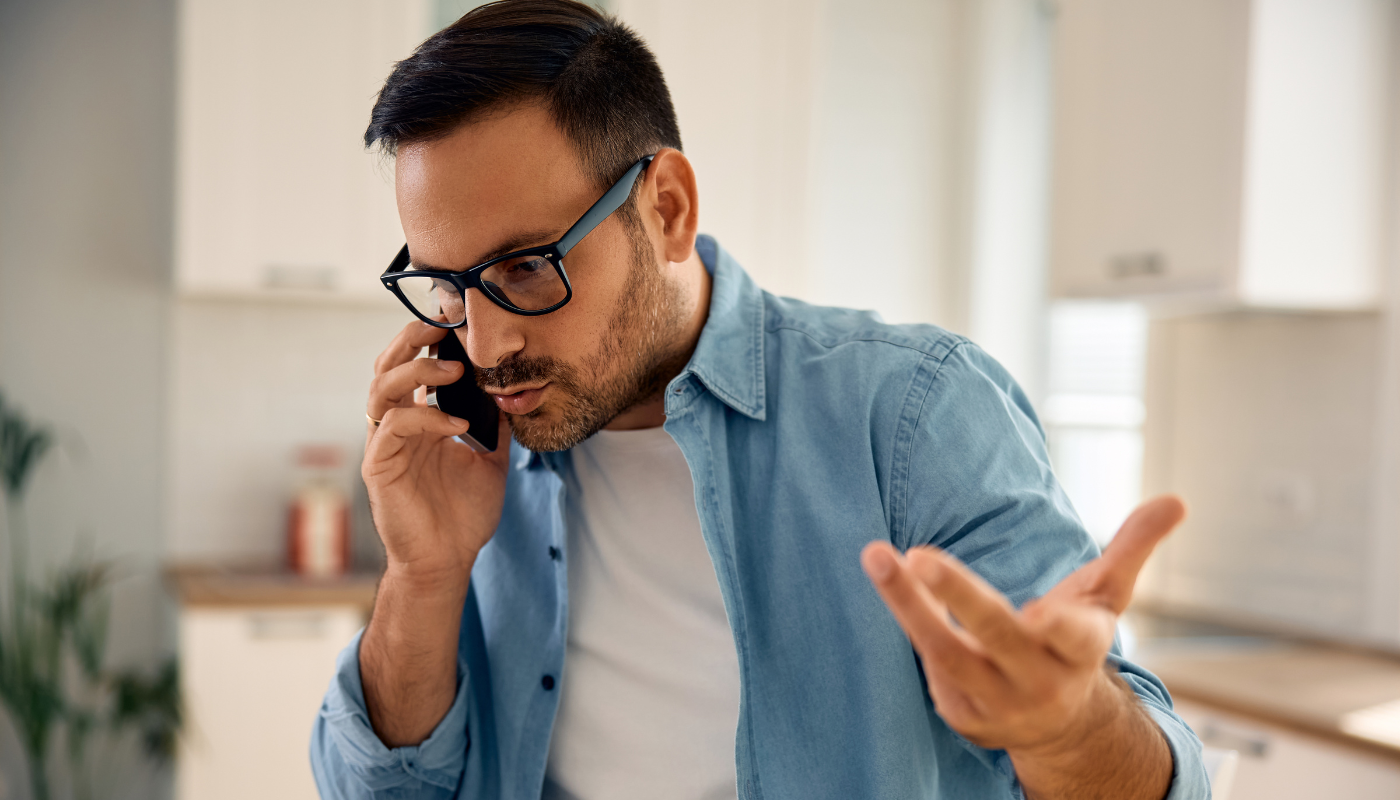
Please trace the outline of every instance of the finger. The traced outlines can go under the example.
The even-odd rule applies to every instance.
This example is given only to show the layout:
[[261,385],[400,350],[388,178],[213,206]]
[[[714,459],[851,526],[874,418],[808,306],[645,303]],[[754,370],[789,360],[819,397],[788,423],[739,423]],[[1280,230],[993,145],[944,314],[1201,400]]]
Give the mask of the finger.
[[439,341],[452,331],[440,328],[415,320],[404,327],[377,358],[374,366],[375,374],[379,375],[416,358],[423,348]]
[[934,596],[942,600],[957,620],[981,645],[991,659],[1004,672],[1016,677],[1035,673],[1044,654],[1028,634],[1011,604],[1000,592],[951,555],[933,548],[920,547],[911,549],[907,557],[919,577]]
[[381,419],[389,409],[410,404],[417,389],[422,386],[439,386],[454,383],[462,377],[464,367],[461,362],[428,358],[420,358],[398,366],[375,377],[371,382],[367,408],[367,412],[373,419]]
[[1082,667],[1096,666],[1102,662],[1112,644],[1116,628],[1116,615],[1108,609],[1097,605],[1081,603],[1047,603],[1039,605],[1025,615],[1031,636],[1046,647],[1058,658],[1071,666]]
[[934,702],[936,711],[947,723],[964,736],[973,733],[974,728],[984,722],[987,716],[987,709],[973,697],[962,691],[954,685],[937,668],[925,668],[924,672],[926,677],[930,696]]
[[387,460],[402,450],[408,440],[416,436],[430,435],[442,438],[459,435],[465,432],[469,426],[466,421],[449,415],[436,409],[421,407],[407,408],[394,408],[387,411],[367,448],[365,462],[369,464]]
[[1123,524],[1100,558],[1097,593],[1101,601],[1116,613],[1121,613],[1128,605],[1138,575],[1149,557],[1161,541],[1177,527],[1186,515],[1186,506],[1180,498],[1174,495],[1162,495],[1148,500],[1138,506]]
[[909,569],[897,551],[887,542],[872,542],[864,548],[861,558],[862,564],[876,589],[924,661],[926,670],[935,670],[960,691],[974,695],[987,695],[1007,691],[1006,681],[988,660],[969,645],[952,626],[942,606]]

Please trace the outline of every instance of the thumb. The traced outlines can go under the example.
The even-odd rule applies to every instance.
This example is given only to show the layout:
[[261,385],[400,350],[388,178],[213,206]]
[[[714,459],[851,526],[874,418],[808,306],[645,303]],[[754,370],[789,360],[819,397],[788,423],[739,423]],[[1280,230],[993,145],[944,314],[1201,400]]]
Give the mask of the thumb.
[[1101,663],[1112,644],[1116,630],[1116,614],[1101,606],[1075,603],[1039,604],[1026,615],[1026,623],[1031,635],[1040,641],[1067,663],[1078,666],[1096,666]]
[[1099,591],[1108,606],[1116,613],[1121,613],[1129,603],[1136,580],[1147,559],[1164,538],[1176,528],[1186,515],[1186,506],[1180,498],[1174,495],[1161,495],[1145,501],[1134,510],[1105,549],[1099,561]]

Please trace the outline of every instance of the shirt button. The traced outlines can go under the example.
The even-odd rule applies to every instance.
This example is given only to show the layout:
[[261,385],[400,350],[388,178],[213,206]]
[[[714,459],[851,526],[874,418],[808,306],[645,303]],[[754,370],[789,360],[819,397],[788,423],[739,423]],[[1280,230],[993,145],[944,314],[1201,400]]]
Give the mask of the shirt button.
[[553,690],[555,683],[553,676],[547,674],[542,677],[541,682],[542,687],[547,691]]
[[552,560],[559,561],[561,557],[561,552],[558,548],[554,546],[550,546],[548,549],[549,556]]

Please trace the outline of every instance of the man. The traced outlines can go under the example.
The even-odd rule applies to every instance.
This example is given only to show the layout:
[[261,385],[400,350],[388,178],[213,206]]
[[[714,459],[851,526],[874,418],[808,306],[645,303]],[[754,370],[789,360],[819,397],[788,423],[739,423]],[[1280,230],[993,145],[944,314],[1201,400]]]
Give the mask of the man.
[[[570,0],[507,0],[472,11],[397,66],[380,93],[365,140],[395,154],[397,197],[411,265],[385,274],[417,316],[377,359],[367,410],[371,426],[362,470],[388,560],[370,625],[345,651],[314,731],[312,762],[323,797],[336,798],[989,798],[1154,800],[1208,797],[1198,744],[1156,679],[1116,654],[1113,625],[1149,552],[1182,516],[1180,502],[1163,498],[1139,508],[1101,559],[1052,476],[1036,417],[1014,380],[970,342],[931,326],[889,326],[867,313],[811,306],[762,293],[713,239],[698,235],[698,195],[661,72],[643,44],[622,25]],[[501,411],[499,450],[478,454],[457,439],[469,425],[421,403],[422,388],[457,381],[462,368],[416,356],[448,335],[458,336]],[[849,266],[851,280],[878,280],[879,255]]]

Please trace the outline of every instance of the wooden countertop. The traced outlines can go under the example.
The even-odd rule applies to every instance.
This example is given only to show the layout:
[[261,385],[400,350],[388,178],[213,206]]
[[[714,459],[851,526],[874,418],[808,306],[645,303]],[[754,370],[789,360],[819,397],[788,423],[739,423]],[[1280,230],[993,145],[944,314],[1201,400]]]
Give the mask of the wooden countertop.
[[1188,632],[1162,636],[1150,631],[1164,619],[1156,614],[1136,614],[1129,618],[1130,627],[1142,628],[1134,660],[1161,678],[1173,696],[1317,737],[1400,761],[1400,656],[1361,648],[1310,641],[1243,629],[1212,626],[1199,636]]
[[[1134,609],[1127,620],[1139,638],[1133,659],[1160,677],[1175,697],[1317,737],[1400,761],[1400,655],[1209,622],[1196,618],[1174,617],[1159,609]],[[308,578],[264,565],[179,564],[164,570],[182,605],[196,607],[241,607],[355,605],[367,612],[372,608],[379,575],[358,572],[335,578]]]
[[353,605],[368,611],[372,607],[379,577],[377,573],[354,573],[332,578],[310,578],[269,566],[253,564],[243,565],[178,564],[167,567],[164,572],[166,579],[173,586],[181,605],[195,607],[298,606]]

